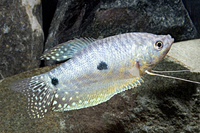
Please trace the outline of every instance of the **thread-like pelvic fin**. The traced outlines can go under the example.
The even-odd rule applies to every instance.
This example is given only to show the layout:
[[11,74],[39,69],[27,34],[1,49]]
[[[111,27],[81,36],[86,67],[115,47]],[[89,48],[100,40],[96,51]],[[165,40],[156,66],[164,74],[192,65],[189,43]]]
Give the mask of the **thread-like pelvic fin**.
[[180,80],[193,83],[200,84],[200,82],[189,80],[176,77],[169,76],[155,73],[149,72],[147,69],[145,72],[150,75],[153,75],[163,77],[174,79]]

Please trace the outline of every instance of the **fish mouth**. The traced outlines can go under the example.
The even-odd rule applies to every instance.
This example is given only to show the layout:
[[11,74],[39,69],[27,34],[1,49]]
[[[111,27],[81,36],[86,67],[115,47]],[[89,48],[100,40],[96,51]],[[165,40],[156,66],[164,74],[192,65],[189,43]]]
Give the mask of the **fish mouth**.
[[174,38],[171,38],[169,42],[170,43],[170,47],[174,42]]
[[169,44],[172,45],[174,41],[174,37],[173,39],[169,33],[167,36],[169,39]]
[[168,40],[168,45],[165,51],[163,51],[163,55],[166,55],[169,51],[171,47],[174,42],[174,38],[170,37],[172,36],[168,34],[167,36]]

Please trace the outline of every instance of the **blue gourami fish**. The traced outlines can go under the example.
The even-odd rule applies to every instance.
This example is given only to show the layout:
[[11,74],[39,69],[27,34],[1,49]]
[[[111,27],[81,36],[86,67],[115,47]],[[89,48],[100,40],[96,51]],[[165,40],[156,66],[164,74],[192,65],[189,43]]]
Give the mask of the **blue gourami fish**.
[[56,111],[65,111],[84,108],[97,105],[108,100],[116,94],[129,89],[136,87],[142,83],[143,81],[141,77],[145,72],[146,70],[150,70],[159,62],[163,59],[168,52],[174,40],[170,35],[157,35],[149,33],[144,33],[136,32],[134,33],[129,33],[117,35],[98,40],[87,38],[75,39],[59,45],[46,52],[41,58],[43,59],[61,61],[68,59],[70,59],[47,73],[24,79],[11,83],[10,88],[27,96],[27,109],[28,113],[31,118],[42,118],[50,109]]

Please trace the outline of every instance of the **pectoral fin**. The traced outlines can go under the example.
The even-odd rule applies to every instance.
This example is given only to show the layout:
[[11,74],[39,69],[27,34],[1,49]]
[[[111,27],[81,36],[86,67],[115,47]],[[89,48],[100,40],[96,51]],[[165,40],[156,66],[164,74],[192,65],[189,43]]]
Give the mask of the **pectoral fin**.
[[141,77],[141,73],[139,67],[139,62],[136,62],[134,66],[130,69],[129,70],[130,74],[136,77]]

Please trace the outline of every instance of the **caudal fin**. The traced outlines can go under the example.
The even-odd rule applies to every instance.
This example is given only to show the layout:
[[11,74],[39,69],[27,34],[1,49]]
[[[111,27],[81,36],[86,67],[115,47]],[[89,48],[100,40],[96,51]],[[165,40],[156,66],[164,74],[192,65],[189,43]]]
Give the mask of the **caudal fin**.
[[47,113],[51,106],[54,95],[54,93],[43,79],[41,75],[37,76],[36,76],[20,80],[17,81],[10,84],[10,86],[11,90],[19,92],[27,96],[27,109],[28,113],[31,118],[43,118],[46,113]]

